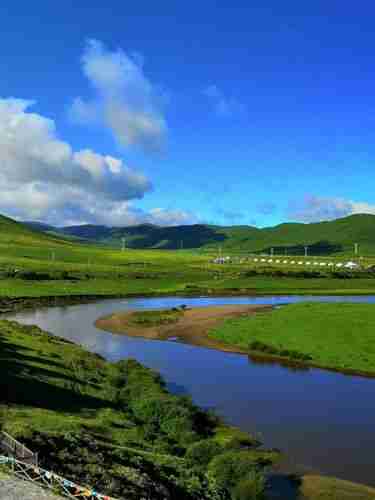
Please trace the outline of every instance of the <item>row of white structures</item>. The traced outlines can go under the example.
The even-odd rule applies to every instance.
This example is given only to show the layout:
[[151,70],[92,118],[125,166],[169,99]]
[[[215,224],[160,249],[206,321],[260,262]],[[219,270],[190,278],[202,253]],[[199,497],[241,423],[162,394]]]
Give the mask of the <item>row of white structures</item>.
[[343,267],[349,269],[354,269],[360,266],[356,263],[351,261],[345,262],[323,262],[304,260],[306,261],[300,260],[299,261],[293,260],[288,260],[276,259],[268,258],[270,259],[262,258],[254,258],[252,262],[259,263],[271,263],[280,264],[299,265],[314,266],[318,266],[325,267],[323,266],[341,268]]

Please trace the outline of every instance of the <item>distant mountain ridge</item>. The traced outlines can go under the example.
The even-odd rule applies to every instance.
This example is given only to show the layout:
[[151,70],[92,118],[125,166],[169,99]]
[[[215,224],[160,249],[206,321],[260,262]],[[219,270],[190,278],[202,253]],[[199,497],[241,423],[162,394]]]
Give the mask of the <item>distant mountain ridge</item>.
[[331,221],[312,223],[284,223],[273,227],[259,228],[251,226],[219,226],[202,224],[162,227],[150,224],[122,227],[111,227],[100,225],[80,225],[58,228],[37,222],[24,222],[32,229],[55,235],[59,234],[63,236],[119,247],[124,243],[127,247],[141,249],[151,248],[166,249],[206,249],[222,247],[223,250],[234,250],[259,253],[269,253],[273,247],[275,254],[286,252],[290,254],[303,254],[305,245],[310,247],[310,253],[318,255],[331,254],[345,252],[352,252],[355,242],[359,244],[360,251],[366,254],[375,253],[375,215],[365,214],[357,214]]

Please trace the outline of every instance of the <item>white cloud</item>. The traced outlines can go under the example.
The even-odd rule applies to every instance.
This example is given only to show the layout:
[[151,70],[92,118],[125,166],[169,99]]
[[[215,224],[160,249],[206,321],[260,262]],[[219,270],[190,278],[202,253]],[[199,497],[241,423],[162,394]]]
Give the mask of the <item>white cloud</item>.
[[155,208],[150,210],[149,214],[145,214],[145,222],[147,222],[158,225],[167,226],[183,225],[194,224],[200,222],[200,219],[190,211],[176,210],[169,210],[161,208]]
[[203,94],[208,97],[211,101],[215,111],[217,115],[225,117],[229,117],[243,114],[245,110],[245,106],[241,102],[234,98],[226,96],[216,85],[210,85],[203,90]]
[[[62,188],[68,186],[82,189],[87,192],[93,192],[111,200],[125,200],[143,197],[144,193],[151,189],[151,183],[145,176],[129,168],[120,160],[112,157],[98,154],[88,149],[74,152],[69,144],[59,139],[56,134],[55,125],[53,121],[35,113],[27,112],[32,102],[12,99],[0,99],[0,177],[2,189],[6,186],[33,185],[36,190],[38,186],[42,192],[47,185],[57,185]],[[112,167],[117,164],[117,171]]]
[[309,195],[299,202],[290,202],[288,211],[289,216],[295,220],[306,222],[315,222],[327,220],[331,220],[355,214],[375,214],[375,205],[372,205],[366,202],[358,202],[337,197],[321,197]]
[[121,159],[99,154],[89,149],[74,152],[69,144],[58,138],[54,122],[38,114],[29,112],[28,108],[34,103],[30,101],[15,99],[0,99],[0,212],[22,219],[37,219],[56,224],[83,222],[117,224],[137,223],[147,221],[159,224],[173,224],[193,220],[193,215],[184,212],[156,209],[148,213],[132,207],[129,201],[142,198],[152,188],[151,182],[142,174],[126,166]]
[[161,152],[165,146],[167,131],[167,126],[162,111],[162,102],[166,99],[161,91],[146,78],[143,71],[143,57],[138,53],[127,54],[121,49],[112,52],[106,49],[102,43],[96,40],[88,40],[82,59],[83,71],[94,90],[95,94],[92,100],[88,100],[78,97],[73,101],[69,114],[72,119],[81,124],[93,123],[104,125],[110,129],[119,143],[125,146],[138,146],[147,152]]

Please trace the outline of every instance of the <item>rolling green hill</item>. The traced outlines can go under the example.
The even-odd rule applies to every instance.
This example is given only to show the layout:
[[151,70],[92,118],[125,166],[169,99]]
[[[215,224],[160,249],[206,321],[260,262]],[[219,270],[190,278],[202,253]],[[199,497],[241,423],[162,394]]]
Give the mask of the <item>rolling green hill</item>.
[[31,245],[45,243],[51,245],[62,245],[66,244],[66,238],[59,234],[55,236],[47,233],[47,232],[35,229],[26,224],[21,223],[7,217],[0,215],[0,245],[14,244]]
[[[216,249],[220,246],[224,250],[253,252],[258,253],[268,253],[272,247],[275,253],[303,254],[305,245],[310,246],[310,254],[323,255],[353,252],[354,242],[359,244],[361,253],[365,255],[375,254],[375,215],[359,214],[331,221],[307,224],[299,223],[284,223],[274,227],[260,228],[249,226],[217,226],[200,224],[169,227],[161,227],[149,224],[121,228],[91,225],[73,226],[61,228],[48,227],[48,234],[58,234],[103,243],[118,247],[122,245],[122,238],[125,238],[125,243],[127,247],[142,249],[148,248],[171,249]],[[38,226],[33,223],[33,227],[43,231],[43,226]]]

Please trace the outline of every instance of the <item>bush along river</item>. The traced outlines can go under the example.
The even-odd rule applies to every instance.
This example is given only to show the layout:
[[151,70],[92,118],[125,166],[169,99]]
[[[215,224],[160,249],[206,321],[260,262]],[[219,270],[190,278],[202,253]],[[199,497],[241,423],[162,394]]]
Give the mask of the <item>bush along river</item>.
[[286,454],[291,467],[296,471],[324,474],[375,486],[374,464],[375,434],[374,430],[375,414],[374,396],[375,388],[375,379],[348,375],[312,368],[299,368],[283,366],[278,363],[251,360],[247,355],[223,352],[173,341],[161,341],[115,335],[100,330],[93,325],[97,319],[119,311],[169,308],[185,304],[190,307],[228,304],[279,305],[304,301],[315,302],[344,302],[375,303],[375,296],[327,297],[278,296],[274,297],[228,297],[194,298],[176,297],[121,299],[110,299],[88,304],[53,307],[5,315],[7,319],[13,319],[25,324],[35,324],[45,330],[78,343],[112,361],[130,357],[160,372],[168,383],[169,389],[177,393],[189,393],[198,406],[214,409],[225,421],[259,437],[265,446],[279,448]]

